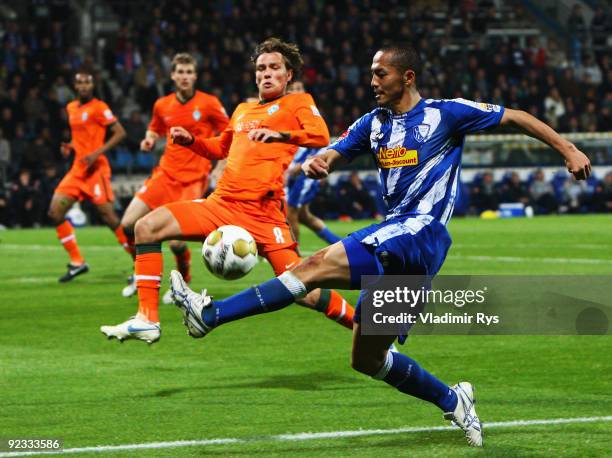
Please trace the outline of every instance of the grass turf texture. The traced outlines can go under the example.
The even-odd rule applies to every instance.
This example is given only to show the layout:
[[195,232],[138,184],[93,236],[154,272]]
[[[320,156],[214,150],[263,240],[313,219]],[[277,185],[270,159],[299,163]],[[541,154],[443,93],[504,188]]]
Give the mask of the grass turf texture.
[[[435,406],[406,396],[385,385],[354,372],[349,366],[350,333],[314,312],[296,306],[223,326],[201,341],[187,338],[177,307],[160,305],[163,334],[160,342],[150,347],[142,342],[106,341],[98,329],[101,324],[116,324],[135,313],[136,298],[125,299],[119,294],[132,265],[107,228],[77,229],[78,240],[92,271],[67,284],[56,283],[68,259],[50,229],[9,231],[0,233],[2,299],[0,303],[0,437],[62,437],[65,448],[166,441],[226,438],[263,438],[245,443],[153,450],[104,452],[103,456],[342,456],[472,456],[604,456],[612,447],[612,422],[485,429],[485,451],[470,449],[459,430],[295,442],[270,441],[265,436],[290,433],[445,425]],[[612,341],[610,337],[456,336],[412,336],[402,350],[446,382],[469,380],[476,385],[480,415],[485,422],[609,415],[612,408]],[[442,274],[612,274],[611,218],[602,215],[505,220],[454,219],[449,228],[454,241]],[[270,277],[271,269],[261,262],[247,278],[228,283],[213,278],[201,263],[198,244],[193,244],[194,288],[206,287],[219,298]],[[302,248],[308,254],[323,244],[304,227]],[[343,235],[366,223],[330,223],[331,229]],[[166,267],[163,288],[167,287],[167,273],[175,263],[165,248]],[[354,302],[357,293],[348,291],[346,297]]]

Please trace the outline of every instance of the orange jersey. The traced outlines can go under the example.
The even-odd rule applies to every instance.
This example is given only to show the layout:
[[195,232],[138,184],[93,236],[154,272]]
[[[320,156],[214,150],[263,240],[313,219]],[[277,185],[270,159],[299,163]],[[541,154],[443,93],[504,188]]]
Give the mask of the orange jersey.
[[[237,200],[257,200],[265,197],[284,198],[284,185],[283,176],[299,146],[312,147],[323,147],[329,144],[329,131],[311,96],[305,93],[287,94],[267,103],[252,102],[240,104],[233,114],[228,126],[219,137],[207,139],[202,136],[194,136],[194,143],[188,147],[205,157],[217,159],[228,158],[223,174],[216,187],[215,194],[227,198]],[[250,130],[264,128],[288,134],[290,138],[284,142],[262,143],[249,140],[248,135]]]
[[[83,105],[77,100],[68,103],[66,107],[72,138],[71,142],[75,152],[75,156],[71,171],[76,176],[87,176],[87,166],[79,161],[83,157],[94,152],[104,145],[107,127],[118,121],[106,103],[98,99],[94,98]],[[90,172],[99,171],[108,171],[110,174],[110,165],[105,155],[100,155],[95,164],[90,170]]]
[[173,143],[169,135],[170,128],[176,126],[184,127],[194,134],[209,137],[224,130],[229,121],[226,112],[217,97],[196,90],[194,96],[185,103],[180,103],[175,92],[157,100],[153,109],[153,117],[147,129],[166,136],[167,140],[166,148],[159,165],[170,177],[183,183],[187,183],[204,178],[209,172],[211,168],[210,160],[193,153],[190,149]]

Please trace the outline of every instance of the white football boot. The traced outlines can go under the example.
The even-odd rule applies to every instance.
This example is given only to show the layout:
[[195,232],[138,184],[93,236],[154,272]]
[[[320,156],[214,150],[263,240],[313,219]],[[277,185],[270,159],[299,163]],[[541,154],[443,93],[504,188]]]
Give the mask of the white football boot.
[[149,344],[153,344],[159,340],[161,335],[161,331],[159,323],[152,323],[135,316],[126,321],[115,326],[101,326],[99,330],[110,339],[115,338],[121,342],[130,339],[135,339],[144,341]]
[[483,436],[482,425],[476,413],[475,408],[474,387],[468,382],[461,382],[451,387],[458,397],[458,402],[454,411],[444,413],[444,418],[451,421],[452,424],[457,426],[463,430],[466,438],[470,446],[483,447]]
[[205,324],[202,318],[202,312],[204,308],[210,306],[212,302],[212,297],[206,294],[206,289],[199,294],[190,289],[180,273],[176,270],[172,270],[170,276],[171,288],[175,304],[181,309],[183,316],[183,322],[188,329],[188,334],[194,338],[202,338],[214,328]]
[[122,296],[127,298],[131,297],[137,293],[137,289],[136,285],[135,276],[131,274],[128,278],[128,285],[123,288],[122,291]]

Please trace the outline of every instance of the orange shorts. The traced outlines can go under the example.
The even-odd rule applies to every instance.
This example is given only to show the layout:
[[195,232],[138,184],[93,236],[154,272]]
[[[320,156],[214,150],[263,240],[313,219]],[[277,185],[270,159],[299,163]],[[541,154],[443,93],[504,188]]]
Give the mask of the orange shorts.
[[286,210],[284,200],[264,199],[257,201],[236,201],[223,199],[213,194],[206,199],[199,199],[188,201],[173,202],[165,206],[173,215],[180,226],[183,238],[191,240],[203,241],[206,236],[220,226],[225,225],[236,225],[244,228],[253,236],[257,244],[259,255],[267,258],[277,275],[295,266],[301,259],[298,253],[297,244],[293,237],[286,219]]
[[101,205],[115,200],[110,181],[111,174],[109,170],[103,171],[96,171],[84,177],[75,175],[72,171],[69,171],[60,182],[55,191],[56,194],[61,194],[69,196],[79,200],[89,200],[95,205]]
[[178,201],[196,199],[202,197],[206,190],[207,180],[199,180],[188,183],[183,183],[175,179],[170,176],[159,167],[154,170],[152,174],[144,183],[136,195],[140,199],[150,208],[154,209],[168,203]]

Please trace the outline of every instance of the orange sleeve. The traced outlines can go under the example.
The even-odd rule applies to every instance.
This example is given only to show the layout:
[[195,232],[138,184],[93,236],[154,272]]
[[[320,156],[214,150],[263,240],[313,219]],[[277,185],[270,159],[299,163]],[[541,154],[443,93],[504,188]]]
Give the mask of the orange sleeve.
[[233,137],[233,127],[231,121],[224,130],[223,130],[219,136],[206,138],[206,135],[198,135],[194,137],[194,142],[186,146],[195,153],[208,159],[213,160],[218,160],[226,158],[228,156]]
[[215,133],[222,133],[229,123],[229,119],[227,115],[226,111],[221,103],[217,97],[211,96],[210,100],[209,115],[209,120],[212,126]]
[[161,116],[159,112],[160,104],[160,100],[157,100],[154,105],[153,110],[152,117],[147,129],[156,133],[161,136],[164,136],[166,132],[166,127]]
[[283,142],[306,147],[323,147],[328,145],[330,140],[330,135],[326,124],[319,112],[310,94],[303,94],[296,100],[293,111],[302,129],[298,130],[282,131],[290,136],[288,140]]
[[95,118],[97,123],[103,126],[108,126],[117,122],[117,119],[110,109],[108,105],[104,102],[100,101],[97,107]]

